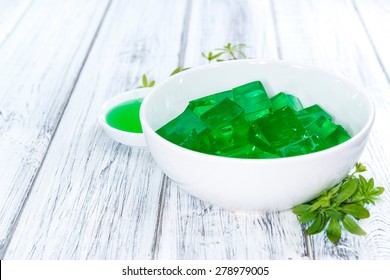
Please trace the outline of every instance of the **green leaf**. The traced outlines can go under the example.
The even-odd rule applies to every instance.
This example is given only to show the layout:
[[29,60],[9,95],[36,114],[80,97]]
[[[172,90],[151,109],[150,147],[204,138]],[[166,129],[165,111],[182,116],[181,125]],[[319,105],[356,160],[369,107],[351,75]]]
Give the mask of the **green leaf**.
[[340,190],[342,183],[340,183],[330,189],[328,192],[328,196],[331,198]]
[[335,202],[338,204],[340,204],[346,200],[353,195],[356,191],[358,187],[359,181],[356,179],[354,178],[347,181],[341,186],[340,191],[337,197]]
[[317,201],[313,203],[310,210],[313,211],[314,211],[320,208],[325,208],[330,206],[330,200],[327,195],[326,193],[322,195],[317,199]]
[[144,87],[148,87],[148,82],[147,78],[145,74],[143,74],[142,78],[142,82]]
[[305,213],[299,217],[299,219],[300,223],[306,223],[310,222],[316,218],[318,214],[318,212],[309,212]]
[[293,208],[293,213],[299,216],[300,216],[308,212],[309,212],[311,206],[307,204],[303,204],[299,205]]
[[153,80],[149,83],[148,87],[153,87],[155,85],[155,81]]
[[369,217],[370,215],[369,211],[361,205],[359,204],[349,204],[345,205],[342,205],[340,208],[341,211],[347,214],[349,214],[356,218],[357,219],[364,219]]
[[381,195],[384,191],[384,188],[382,187],[375,187],[371,192],[371,194],[377,196]]
[[361,187],[362,191],[367,191],[368,189],[368,183],[365,177],[361,175],[359,175],[360,189]]
[[345,214],[338,211],[334,209],[328,209],[323,212],[329,217],[335,218],[336,219],[340,221],[340,220],[344,219]]
[[342,220],[342,223],[345,229],[349,232],[356,235],[366,235],[366,232],[352,219],[347,216]]
[[367,188],[370,192],[374,187],[374,179],[372,178],[370,178],[367,183]]
[[324,214],[321,213],[321,214],[316,217],[313,222],[310,226],[306,231],[306,234],[313,235],[313,234],[317,234],[323,231],[325,227],[327,222],[328,222],[329,218],[326,218]]
[[341,237],[341,228],[338,220],[331,218],[330,222],[328,226],[327,231],[326,233],[328,238],[331,242],[335,243],[339,241]]
[[358,162],[360,163],[356,163],[355,168],[355,172],[363,172],[367,171],[366,166],[365,167],[362,163]]
[[212,61],[213,60],[219,57],[224,53],[222,52],[216,54],[211,56]]
[[180,66],[178,67],[171,72],[170,76],[172,76],[182,71],[182,69]]

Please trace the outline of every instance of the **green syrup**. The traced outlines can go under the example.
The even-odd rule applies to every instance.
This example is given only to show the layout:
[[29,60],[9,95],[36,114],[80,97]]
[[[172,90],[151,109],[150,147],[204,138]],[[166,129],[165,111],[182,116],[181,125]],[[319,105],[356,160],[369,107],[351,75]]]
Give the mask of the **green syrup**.
[[136,133],[142,133],[142,128],[139,115],[142,99],[136,99],[118,105],[108,112],[106,116],[106,122],[112,127],[124,131]]

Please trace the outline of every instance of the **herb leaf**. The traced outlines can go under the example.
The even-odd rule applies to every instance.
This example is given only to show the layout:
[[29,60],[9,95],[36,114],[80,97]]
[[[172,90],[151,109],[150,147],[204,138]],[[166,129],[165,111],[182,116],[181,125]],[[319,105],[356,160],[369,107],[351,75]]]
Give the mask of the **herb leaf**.
[[341,228],[338,220],[334,218],[331,218],[329,225],[326,232],[328,239],[334,243],[338,242],[340,240],[341,236]]
[[339,204],[345,201],[353,195],[356,191],[358,187],[358,183],[359,184],[357,179],[353,178],[345,182],[341,187],[336,198],[336,203]]
[[345,229],[351,233],[357,235],[365,235],[366,233],[354,220],[347,216],[342,220],[342,223]]
[[370,215],[369,211],[363,206],[359,204],[349,204],[345,205],[344,204],[341,208],[340,206],[340,211],[345,212],[343,213],[349,214],[356,218],[357,219],[364,219],[369,217]]
[[342,232],[341,224],[345,230],[353,234],[360,235],[365,235],[366,233],[354,220],[366,219],[370,217],[370,213],[365,206],[368,204],[374,204],[379,200],[379,196],[384,192],[384,187],[375,186],[374,178],[367,179],[361,175],[356,174],[364,172],[368,169],[361,163],[356,163],[354,172],[332,188],[322,193],[317,197],[308,202],[297,206],[293,208],[293,213],[297,215],[299,222],[307,225],[306,234],[318,234],[326,229],[326,235],[330,241],[335,243],[340,240]]
[[318,215],[310,226],[306,231],[306,234],[313,235],[313,234],[317,234],[323,231],[326,225],[329,220],[330,219],[326,217],[325,214],[321,213],[322,214]]
[[142,88],[153,87],[155,85],[155,81],[153,80],[152,80],[149,82],[147,77],[146,74],[143,74],[142,77],[142,85],[137,88]]
[[180,66],[178,67],[171,72],[170,76],[172,76],[180,72],[190,69],[190,67],[186,68],[183,68]]

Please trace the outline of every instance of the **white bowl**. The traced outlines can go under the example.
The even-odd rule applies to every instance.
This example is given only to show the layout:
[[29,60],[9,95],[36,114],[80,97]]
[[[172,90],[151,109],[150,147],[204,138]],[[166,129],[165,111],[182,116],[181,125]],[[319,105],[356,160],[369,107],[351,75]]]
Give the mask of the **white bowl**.
[[[248,210],[280,210],[289,208],[309,200],[345,177],[359,158],[365,146],[374,118],[374,106],[368,96],[344,79],[311,67],[281,62],[268,62],[256,60],[237,60],[207,65],[191,69],[173,76],[153,89],[143,101],[140,114],[144,134],[150,150],[157,163],[168,176],[190,194],[225,208]],[[254,80],[261,80],[270,96],[282,91],[292,94],[300,98],[305,107],[315,104],[319,104],[334,117],[334,121],[344,126],[352,136],[350,140],[327,150],[305,155],[286,158],[270,159],[237,159],[204,154],[183,148],[160,137],[155,131],[183,111],[190,100],[229,89]]]
[[98,120],[106,134],[114,140],[123,144],[134,147],[141,148],[145,148],[147,147],[145,139],[143,133],[134,133],[120,130],[110,126],[106,120],[107,113],[111,110],[118,105],[132,100],[144,98],[151,90],[151,88],[143,88],[139,89],[136,89],[124,92],[113,97],[106,102],[102,107],[99,116]]

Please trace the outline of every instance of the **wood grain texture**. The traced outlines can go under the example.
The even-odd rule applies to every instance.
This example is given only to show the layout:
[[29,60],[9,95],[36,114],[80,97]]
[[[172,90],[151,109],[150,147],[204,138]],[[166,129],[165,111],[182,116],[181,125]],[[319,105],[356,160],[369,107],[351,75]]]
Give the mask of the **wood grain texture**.
[[8,37],[14,30],[23,17],[30,7],[33,1],[34,0],[14,0],[16,1],[1,0],[0,3],[0,47]]
[[381,66],[385,72],[388,82],[390,82],[390,51],[389,53],[390,45],[390,27],[389,23],[390,13],[390,2],[386,0],[375,0],[371,1],[363,0],[354,0],[353,3],[355,9],[364,25],[365,29],[369,39],[373,45],[375,51]]
[[32,5],[13,30],[11,35],[1,45],[0,54],[0,185],[0,258],[4,253],[4,248],[8,243],[19,214],[27,197],[45,154],[78,76],[83,63],[107,5],[108,1],[69,1],[65,2],[37,0]]
[[[162,211],[161,232],[157,257],[161,259],[299,259],[308,257],[308,251],[303,234],[295,216],[289,211],[273,213],[245,212],[233,212],[222,209],[191,196],[179,188],[168,180]],[[201,57],[200,52],[223,46],[228,42],[235,43],[246,43],[252,47],[245,51],[252,57],[267,59],[277,59],[277,48],[270,5],[269,1],[193,1],[185,53],[184,66],[189,66],[203,64],[208,61]]]
[[40,172],[4,258],[44,259],[149,259],[154,257],[157,223],[160,204],[161,187],[164,183],[162,172],[157,168],[148,151],[135,149],[116,143],[107,137],[97,123],[97,119],[101,105],[110,97],[130,88],[134,88],[139,84],[141,75],[146,72],[161,81],[177,66],[186,6],[186,1],[135,1],[119,0],[112,3],[58,128]]
[[[282,58],[300,63],[315,65],[334,73],[344,76],[367,92],[374,102],[376,109],[376,121],[367,147],[361,159],[368,164],[371,171],[367,176],[371,175],[376,179],[376,183],[383,186],[387,189],[390,183],[388,172],[390,156],[389,133],[387,128],[390,117],[390,96],[389,85],[374,49],[365,31],[365,27],[360,20],[352,1],[318,1],[314,2],[305,0],[296,1],[292,7],[287,0],[274,0],[275,6],[276,24],[280,40]],[[343,237],[340,243],[335,245],[325,240],[322,234],[311,238],[314,259],[390,259],[390,195],[388,189],[383,196],[383,200],[371,210],[372,216],[369,220],[363,220],[359,223],[369,233],[364,237],[357,237],[343,233]],[[381,24],[390,25],[390,18]]]
[[[11,259],[297,259],[305,258],[324,259],[390,259],[390,202],[389,183],[390,151],[388,121],[390,116],[389,47],[390,2],[385,0],[334,0],[324,1],[296,0],[293,5],[290,0],[169,0],[165,1],[143,0],[70,1],[28,0],[0,1],[0,258]],[[183,191],[160,171],[147,150],[133,149],[110,140],[97,125],[98,109],[109,97],[138,86],[143,72],[160,82],[179,64],[186,67],[207,63],[199,54],[228,43],[247,43],[251,48],[246,51],[251,57],[273,60],[278,58],[299,63],[313,65],[346,77],[369,93],[376,106],[376,120],[367,148],[361,158],[369,167],[367,175],[375,178],[378,185],[386,187],[382,202],[371,208],[371,219],[359,221],[368,234],[364,237],[355,237],[344,232],[341,242],[335,245],[327,241],[323,234],[307,238],[291,211],[268,213],[228,211],[195,198]]]

